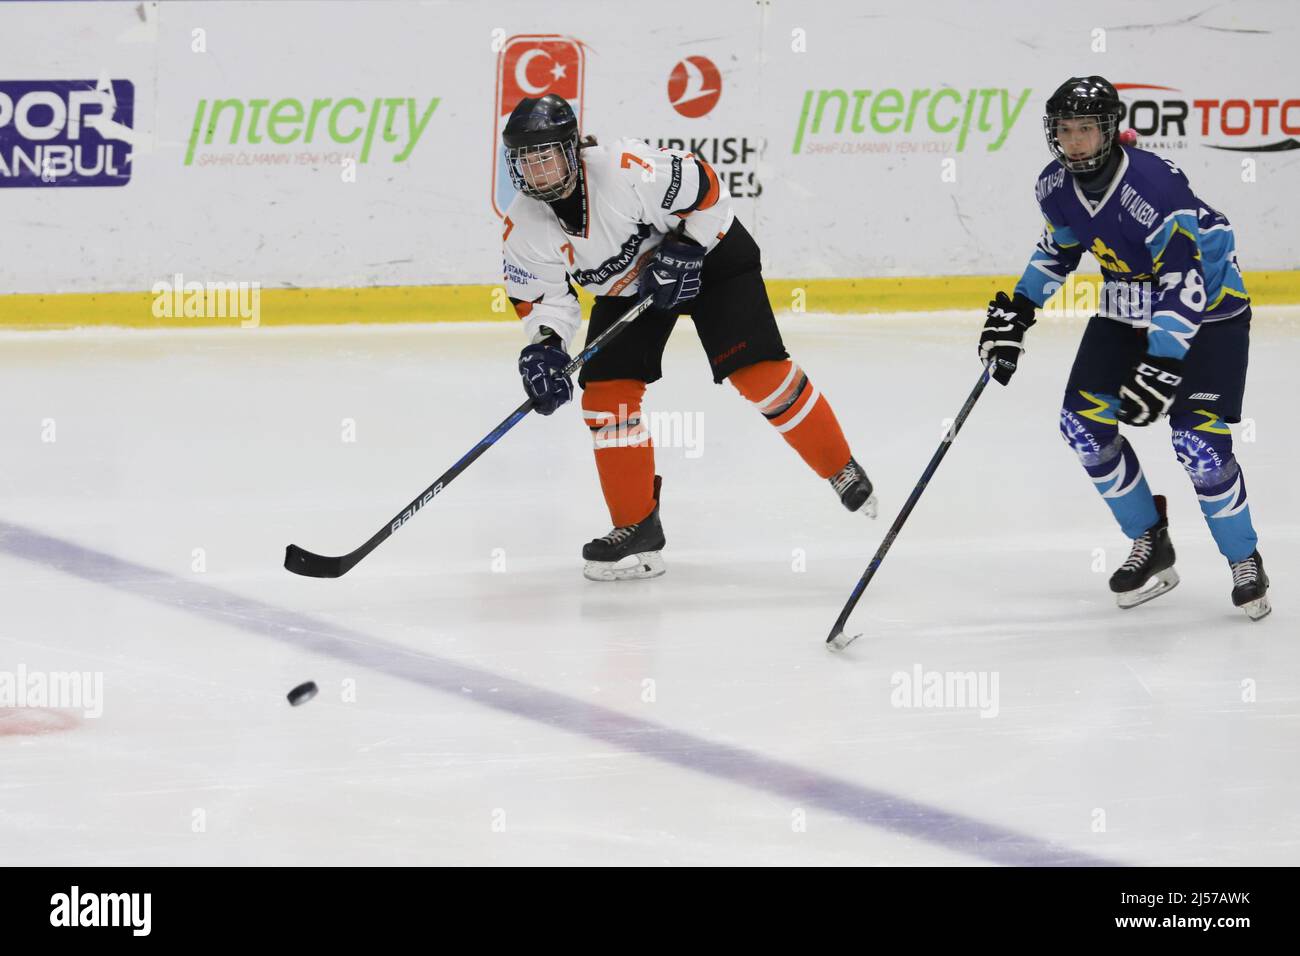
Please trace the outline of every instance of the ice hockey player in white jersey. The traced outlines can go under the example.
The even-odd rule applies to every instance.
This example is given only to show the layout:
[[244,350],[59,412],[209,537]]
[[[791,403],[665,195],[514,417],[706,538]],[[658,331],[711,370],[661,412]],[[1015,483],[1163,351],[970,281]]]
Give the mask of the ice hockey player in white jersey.
[[614,529],[584,546],[585,576],[598,582],[662,575],[665,539],[659,512],[661,479],[655,474],[654,451],[641,411],[646,386],[661,377],[661,356],[679,314],[691,314],[717,383],[727,380],[761,413],[819,476],[829,481],[847,510],[876,514],[872,484],[853,456],[828,401],[786,352],[761,277],[759,248],[732,210],[730,196],[708,164],[686,152],[657,149],[637,139],[621,139],[604,146],[580,137],[575,113],[565,99],[553,94],[522,100],[505,125],[503,140],[511,180],[519,192],[504,216],[504,268],[507,291],[528,338],[518,360],[524,386],[541,415],[549,415],[573,397],[573,384],[561,374],[580,328],[581,308],[571,282],[595,294],[587,335],[588,343],[644,296],[652,295],[655,303],[585,364],[580,373],[583,416],[593,435],[597,471]]

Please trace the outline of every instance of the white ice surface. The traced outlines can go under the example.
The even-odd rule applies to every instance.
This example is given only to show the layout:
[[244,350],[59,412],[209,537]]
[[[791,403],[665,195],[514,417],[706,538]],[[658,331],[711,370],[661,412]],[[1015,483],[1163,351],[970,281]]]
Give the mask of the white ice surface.
[[[803,317],[782,320],[790,351],[831,400],[882,501],[876,523],[844,513],[833,494],[728,386],[714,386],[688,319],[679,324],[646,410],[693,414],[703,446],[659,449],[669,573],[656,581],[610,585],[582,580],[579,545],[609,528],[578,408],[526,419],[386,544],[341,580],[300,579],[281,568],[287,542],[330,554],[353,549],[521,401],[514,364],[519,332],[509,325],[165,333],[74,333],[0,336],[0,670],[103,672],[104,715],[86,720],[0,709],[0,864],[471,863],[877,864],[1099,861],[1141,864],[1300,864],[1300,650],[1291,609],[1300,513],[1293,491],[1300,469],[1294,426],[1300,310],[1258,310],[1246,406],[1256,441],[1238,443],[1277,610],[1255,625],[1229,603],[1230,579],[1161,426],[1129,431],[1154,489],[1167,494],[1183,585],[1150,606],[1119,612],[1105,582],[1128,546],[1057,431],[1057,408],[1081,324],[1042,322],[1012,388],[990,385],[851,621],[865,636],[839,656],[822,647],[835,616],[977,377],[974,316]],[[922,669],[998,674],[998,714],[892,706],[891,674]],[[284,693],[311,678],[322,694],[294,709]]]

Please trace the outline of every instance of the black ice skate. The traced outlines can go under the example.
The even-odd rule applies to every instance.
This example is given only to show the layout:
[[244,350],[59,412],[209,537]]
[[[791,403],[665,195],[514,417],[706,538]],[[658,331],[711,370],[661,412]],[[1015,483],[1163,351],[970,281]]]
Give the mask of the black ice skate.
[[1174,567],[1175,551],[1169,538],[1165,496],[1155,495],[1154,499],[1159,516],[1158,521],[1135,540],[1128,558],[1110,578],[1110,588],[1116,595],[1118,606],[1125,610],[1146,602],[1174,588],[1180,580]]
[[1230,563],[1233,579],[1232,599],[1235,606],[1241,607],[1252,621],[1260,620],[1271,612],[1271,606],[1267,594],[1269,583],[1259,552],[1256,550],[1247,558],[1235,563]]
[[667,571],[660,551],[666,543],[659,516],[661,477],[656,475],[654,481],[654,508],[648,517],[637,523],[612,529],[609,533],[586,544],[581,552],[585,561],[584,576],[590,580],[603,582],[658,577]]
[[851,457],[845,467],[837,474],[828,480],[844,505],[850,512],[862,511],[867,517],[874,519],[877,515],[877,500],[873,492],[872,484],[861,466]]

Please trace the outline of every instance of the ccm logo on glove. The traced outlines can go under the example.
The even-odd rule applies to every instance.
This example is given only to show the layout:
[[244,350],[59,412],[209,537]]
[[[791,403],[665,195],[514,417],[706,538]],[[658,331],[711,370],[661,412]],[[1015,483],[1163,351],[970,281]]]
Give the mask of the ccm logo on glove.
[[1173,386],[1181,384],[1183,376],[1156,367],[1146,363],[1140,363],[1136,370],[1138,375],[1152,378],[1157,382]]

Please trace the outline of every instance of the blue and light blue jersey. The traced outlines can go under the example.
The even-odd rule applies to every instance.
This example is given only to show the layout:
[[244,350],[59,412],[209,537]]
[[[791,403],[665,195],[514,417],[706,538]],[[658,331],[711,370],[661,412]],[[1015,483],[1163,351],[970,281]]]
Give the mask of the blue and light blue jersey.
[[1201,323],[1229,319],[1246,310],[1250,302],[1236,260],[1233,228],[1223,215],[1197,198],[1183,173],[1174,164],[1144,150],[1123,146],[1120,167],[1108,191],[1094,208],[1070,174],[1055,160],[1044,170],[1036,184],[1036,194],[1047,226],[1016,289],[1041,307],[1077,267],[1085,251],[1093,253],[1104,277],[1101,314],[1136,326],[1146,326],[1149,315],[1148,354],[1183,358]]

